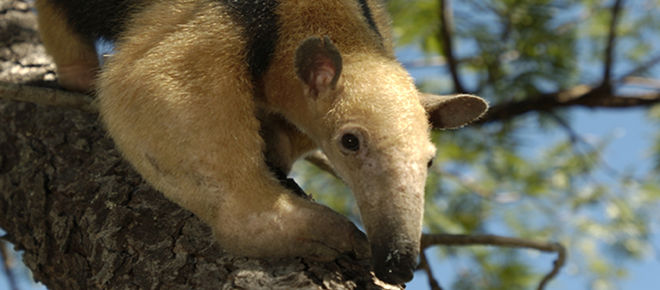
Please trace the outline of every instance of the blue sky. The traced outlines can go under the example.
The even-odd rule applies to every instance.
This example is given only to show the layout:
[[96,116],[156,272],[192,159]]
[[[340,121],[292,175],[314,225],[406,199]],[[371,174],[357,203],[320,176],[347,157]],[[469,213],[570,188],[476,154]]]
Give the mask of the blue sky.
[[[652,164],[647,151],[650,147],[652,138],[658,127],[648,124],[645,111],[640,109],[620,110],[601,110],[575,109],[574,114],[574,128],[577,133],[588,138],[600,138],[613,135],[617,137],[609,144],[604,155],[608,164],[616,169],[635,168],[650,168]],[[660,266],[660,253],[655,252],[655,256],[650,256],[640,261],[627,261],[629,276],[618,283],[619,289],[653,290],[658,289]],[[547,289],[588,289],[589,281],[581,274],[572,274],[569,256],[568,266],[563,269],[555,280],[549,284]],[[431,262],[436,278],[447,288],[457,275],[454,262],[447,262],[439,261],[436,255]],[[555,255],[541,254],[537,257],[530,255],[529,259],[538,259],[533,266],[538,269],[549,269]],[[414,280],[409,284],[407,289],[428,289],[428,284],[426,276],[423,272],[417,272]],[[656,245],[656,251],[660,250],[660,221],[657,217],[652,232],[654,232],[652,244]],[[562,136],[548,136],[544,134],[533,136],[537,146],[542,147],[547,141]]]

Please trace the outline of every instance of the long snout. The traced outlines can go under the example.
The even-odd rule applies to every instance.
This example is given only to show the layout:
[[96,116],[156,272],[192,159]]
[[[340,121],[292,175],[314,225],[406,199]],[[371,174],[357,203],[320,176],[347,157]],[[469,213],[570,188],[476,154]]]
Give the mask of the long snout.
[[382,190],[379,194],[355,193],[369,241],[371,249],[373,266],[377,277],[386,282],[393,284],[401,284],[411,280],[418,261],[422,225],[423,209],[423,184],[415,186],[408,185],[400,186],[393,185],[389,181],[380,184]]
[[415,233],[414,236],[399,235],[397,229],[391,228],[389,232],[379,231],[369,235],[372,254],[372,261],[375,273],[378,278],[390,284],[401,284],[411,280],[416,267],[419,254],[419,239]]

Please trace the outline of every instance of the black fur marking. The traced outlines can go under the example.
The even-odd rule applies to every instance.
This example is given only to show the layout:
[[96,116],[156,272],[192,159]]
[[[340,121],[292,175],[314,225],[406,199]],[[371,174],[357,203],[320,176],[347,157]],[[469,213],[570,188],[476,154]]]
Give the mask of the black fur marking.
[[278,17],[275,12],[279,3],[277,0],[217,0],[229,8],[229,12],[236,22],[243,27],[245,36],[247,40],[247,61],[250,72],[254,81],[259,81],[265,72],[267,70],[278,39]]
[[56,6],[64,12],[73,29],[85,37],[92,39],[104,38],[110,40],[116,40],[117,37],[124,29],[125,22],[129,15],[137,11],[144,1],[136,0],[51,0]]
[[376,24],[374,19],[370,8],[368,5],[367,0],[358,0],[360,8],[362,9],[362,13],[372,30],[382,39],[382,36]]

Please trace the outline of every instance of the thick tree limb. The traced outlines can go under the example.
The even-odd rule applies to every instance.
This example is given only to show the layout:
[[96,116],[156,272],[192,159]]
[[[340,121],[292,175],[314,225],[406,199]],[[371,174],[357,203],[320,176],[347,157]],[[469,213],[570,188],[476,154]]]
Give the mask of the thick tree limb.
[[93,102],[93,98],[89,95],[67,91],[59,89],[44,87],[39,87],[28,85],[23,85],[4,82],[0,82],[0,96],[4,99],[23,102],[27,102],[40,105],[40,106],[61,107],[81,110],[85,112],[94,113],[98,111]]
[[[24,251],[23,261],[33,271],[34,277],[52,289],[261,289],[365,289],[394,288],[376,280],[371,273],[368,263],[345,257],[329,263],[319,263],[300,259],[264,260],[235,257],[226,254],[216,245],[208,227],[189,212],[170,202],[144,182],[118,154],[102,127],[88,102],[88,97],[50,89],[30,88],[26,85],[3,85],[0,94],[0,225],[8,234],[5,238]],[[0,10],[5,11],[0,17],[0,81],[17,84],[38,83],[52,74],[52,64],[48,63],[36,36],[34,16],[29,9],[31,1],[14,1],[0,0]]]
[[25,103],[0,101],[0,226],[12,235],[9,240],[25,251],[24,260],[33,271],[35,278],[53,289],[120,288],[197,288],[210,289],[242,287],[248,289],[263,287],[284,288],[379,288],[367,265],[347,258],[333,263],[315,263],[298,259],[268,260],[248,259],[226,255],[216,246],[208,228],[193,215],[167,200],[159,193],[150,188],[121,158],[99,124],[96,115],[68,109],[47,108]]

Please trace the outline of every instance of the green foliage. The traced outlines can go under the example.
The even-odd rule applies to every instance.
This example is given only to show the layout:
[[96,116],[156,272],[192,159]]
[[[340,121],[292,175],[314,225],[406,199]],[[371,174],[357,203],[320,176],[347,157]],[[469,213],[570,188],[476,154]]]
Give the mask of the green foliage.
[[[574,58],[577,42],[576,37],[578,32],[573,23],[563,19],[563,12],[572,8],[570,1],[550,1],[544,0],[522,1],[492,1],[470,0],[456,4],[455,25],[455,38],[458,47],[475,45],[474,49],[457,50],[466,70],[473,74],[476,79],[471,89],[494,100],[522,99],[529,94],[564,87],[576,81],[576,63]],[[395,32],[401,45],[419,42],[427,54],[442,53],[439,35],[440,31],[439,5],[437,0],[405,1],[389,1],[391,10],[397,12],[394,14]]]

